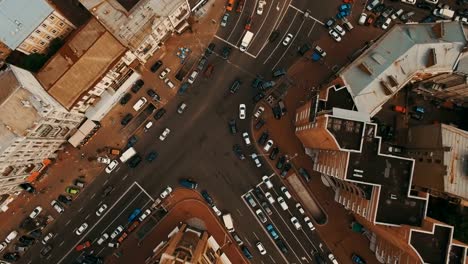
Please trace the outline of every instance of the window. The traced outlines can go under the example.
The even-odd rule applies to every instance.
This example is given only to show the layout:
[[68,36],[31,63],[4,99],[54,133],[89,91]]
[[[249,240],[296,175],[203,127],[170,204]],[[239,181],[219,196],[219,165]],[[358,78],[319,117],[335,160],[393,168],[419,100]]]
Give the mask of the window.
[[45,44],[45,42],[41,41],[40,44],[42,46],[46,45]]
[[40,25],[45,28],[48,26],[45,24]]
[[52,14],[49,18],[52,20],[56,19],[55,18]]
[[50,40],[51,38],[51,36],[47,36],[46,39]]
[[35,53],[39,50],[36,49],[31,50]]
[[56,34],[54,33],[58,32],[54,29],[53,31],[52,29],[52,33]]
[[29,40],[35,40],[35,37],[33,36],[28,37],[31,39]]
[[39,30],[34,31],[39,34],[42,32]]
[[64,25],[63,21],[62,23],[61,21],[59,24],[60,27],[63,27]]

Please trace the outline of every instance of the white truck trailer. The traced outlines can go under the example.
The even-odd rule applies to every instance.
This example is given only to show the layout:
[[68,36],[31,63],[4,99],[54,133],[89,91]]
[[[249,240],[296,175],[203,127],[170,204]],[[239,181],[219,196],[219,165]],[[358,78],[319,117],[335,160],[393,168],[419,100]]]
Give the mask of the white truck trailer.
[[243,38],[239,49],[240,49],[241,52],[245,52],[249,46],[253,38],[254,35],[255,34],[249,31],[246,31],[246,32]]

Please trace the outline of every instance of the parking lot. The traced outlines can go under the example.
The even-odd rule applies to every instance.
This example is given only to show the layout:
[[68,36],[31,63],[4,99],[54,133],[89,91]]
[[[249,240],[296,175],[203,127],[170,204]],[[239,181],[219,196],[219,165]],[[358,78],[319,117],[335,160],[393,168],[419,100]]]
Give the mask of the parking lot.
[[[325,259],[329,252],[324,252],[320,239],[316,233],[314,224],[311,216],[304,210],[304,206],[300,205],[285,186],[282,185],[278,175],[273,174],[268,177],[271,183],[260,182],[252,189],[242,195],[243,200],[260,227],[272,243],[265,241],[260,241],[265,245],[267,252],[270,250],[278,251],[286,263],[315,263],[317,257]],[[246,239],[249,245],[255,247],[256,241],[250,241]],[[280,205],[280,196],[284,200],[284,204]],[[306,224],[305,219],[312,222]],[[258,240],[257,234],[252,235]],[[293,217],[295,223],[292,222]]]

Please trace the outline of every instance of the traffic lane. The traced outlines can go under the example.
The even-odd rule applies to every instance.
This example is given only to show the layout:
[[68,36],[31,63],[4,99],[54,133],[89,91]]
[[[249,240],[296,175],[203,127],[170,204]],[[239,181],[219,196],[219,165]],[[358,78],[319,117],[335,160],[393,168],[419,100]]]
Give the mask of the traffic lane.
[[[56,261],[53,263],[70,263],[84,252],[75,252],[75,248],[78,244],[88,240],[92,243],[92,247],[86,251],[90,251],[100,247],[95,242],[109,227],[115,223],[129,223],[126,221],[135,208],[141,208],[151,202],[150,198],[140,189],[133,184],[132,187],[128,192],[123,194],[120,200],[115,201],[113,204],[109,204],[107,209],[100,218],[94,213],[94,220],[82,219],[80,224],[73,229],[72,235],[74,239],[67,241],[64,247],[65,251],[64,255],[57,258],[52,257],[51,259]],[[76,229],[84,222],[87,222],[89,226],[83,235],[79,236],[75,234]]]
[[[330,17],[334,17],[338,12],[339,6],[344,3],[340,0],[322,1],[312,1],[296,0],[292,0],[290,5],[302,11],[310,10],[311,16],[323,22]],[[359,12],[360,4],[361,0],[355,0],[355,2],[353,5],[353,12]]]

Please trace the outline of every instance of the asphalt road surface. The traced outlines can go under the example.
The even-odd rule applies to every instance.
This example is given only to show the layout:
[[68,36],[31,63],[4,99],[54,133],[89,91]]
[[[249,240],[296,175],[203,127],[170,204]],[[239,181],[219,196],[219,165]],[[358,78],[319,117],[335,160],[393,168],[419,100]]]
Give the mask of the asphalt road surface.
[[[320,244],[320,238],[306,227],[295,207],[295,201],[288,201],[290,211],[283,211],[276,205],[272,206],[273,214],[268,219],[279,231],[290,249],[286,254],[281,253],[261,224],[252,224],[258,221],[253,211],[241,196],[259,184],[261,176],[273,174],[265,165],[257,169],[249,156],[243,161],[236,158],[232,150],[234,143],[241,145],[245,154],[249,155],[255,152],[253,147],[247,147],[242,143],[241,132],[250,131],[251,116],[254,110],[252,99],[256,92],[249,85],[257,73],[270,77],[272,69],[279,67],[288,68],[298,57],[296,49],[306,41],[312,43],[322,34],[326,34],[321,21],[324,17],[324,10],[330,10],[329,16],[334,13],[338,4],[334,1],[269,1],[261,17],[255,13],[256,1],[247,1],[241,14],[232,14],[228,27],[220,29],[213,40],[216,45],[216,53],[210,56],[208,63],[215,67],[213,76],[209,79],[200,74],[186,94],[174,98],[165,108],[169,111],[145,134],[140,125],[153,118],[135,118],[129,126],[138,127],[136,134],[139,139],[135,147],[142,157],[154,150],[159,152],[159,157],[151,163],[144,161],[134,170],[122,163],[110,176],[104,172],[93,181],[54,224],[51,231],[56,234],[50,243],[54,248],[50,256],[44,259],[38,258],[42,245],[38,242],[21,258],[20,263],[72,263],[81,253],[74,250],[75,246],[87,240],[96,241],[104,232],[111,233],[117,225],[125,225],[129,214],[136,208],[145,208],[168,185],[176,187],[179,178],[192,178],[199,183],[198,190],[208,190],[220,210],[233,214],[236,231],[246,242],[254,256],[255,263],[314,263],[310,252]],[[228,61],[224,60],[218,55],[225,44],[237,48],[244,33],[245,20],[251,15],[255,37],[246,54],[234,49]],[[111,254],[112,249],[94,245],[89,250],[102,257]],[[242,86],[236,94],[229,94],[228,89],[236,78],[242,79]],[[238,108],[240,103],[247,104],[247,120],[238,120]],[[232,117],[236,119],[239,131],[235,136],[229,133],[228,122]],[[297,216],[303,225],[302,230],[295,230],[289,220],[291,215]],[[261,257],[254,245],[256,241],[262,241],[268,253]],[[74,232],[84,221],[90,225],[81,237]],[[103,216],[99,217],[94,213],[103,202],[109,207]],[[281,36],[273,43],[268,42],[269,35],[277,28]],[[281,44],[283,38],[288,33],[295,35],[288,47]],[[166,127],[172,131],[164,142],[157,138]],[[183,115],[176,112],[177,107],[182,101],[189,105]],[[109,185],[115,186],[113,192],[103,199],[102,190]],[[273,176],[275,196],[279,195],[279,182],[278,176]],[[304,19],[303,12],[306,8],[312,11],[311,17]],[[265,114],[271,115],[271,109],[266,109]],[[121,129],[120,124],[116,123],[116,129]]]

